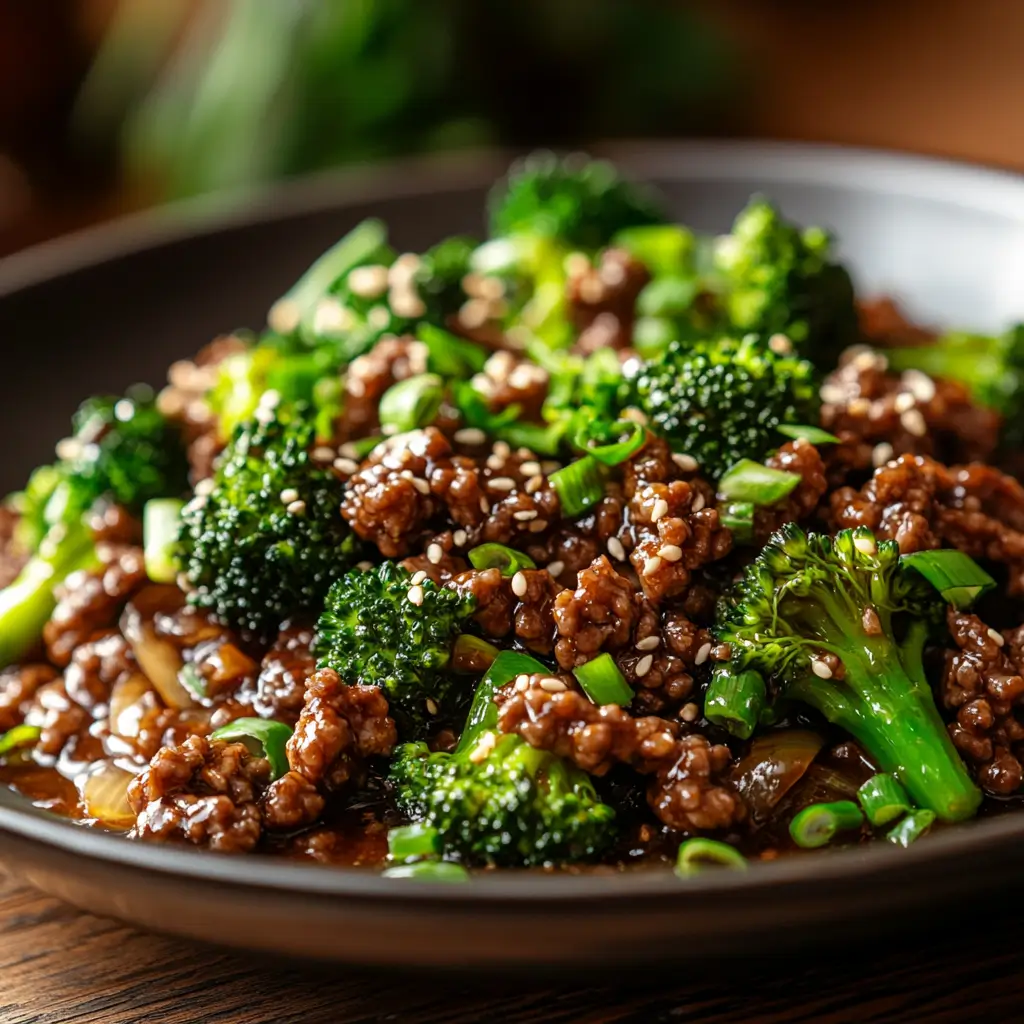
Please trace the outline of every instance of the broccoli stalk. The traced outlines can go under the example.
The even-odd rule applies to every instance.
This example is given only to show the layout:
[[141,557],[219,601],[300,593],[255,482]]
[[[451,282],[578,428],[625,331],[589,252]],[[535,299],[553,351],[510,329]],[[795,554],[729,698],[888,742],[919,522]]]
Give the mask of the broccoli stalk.
[[731,657],[725,664],[730,671],[757,670],[768,678],[779,698],[808,705],[851,734],[884,771],[897,776],[917,804],[947,821],[959,821],[974,815],[981,798],[948,736],[923,669],[922,652],[933,622],[942,620],[934,592],[915,575],[902,570],[897,543],[876,540],[869,529],[843,530],[834,539],[821,534],[807,534],[791,523],[775,534],[721,605],[715,631],[718,643],[730,645]]
[[614,837],[614,810],[599,800],[589,776],[569,762],[546,751],[534,749],[518,736],[497,734],[497,712],[493,700],[497,688],[521,673],[546,672],[546,667],[529,656],[505,650],[497,658],[477,688],[465,730],[454,753],[431,753],[425,743],[406,744],[398,749],[389,778],[400,808],[410,819],[439,830],[445,858],[504,866],[537,866],[590,859],[606,849]]

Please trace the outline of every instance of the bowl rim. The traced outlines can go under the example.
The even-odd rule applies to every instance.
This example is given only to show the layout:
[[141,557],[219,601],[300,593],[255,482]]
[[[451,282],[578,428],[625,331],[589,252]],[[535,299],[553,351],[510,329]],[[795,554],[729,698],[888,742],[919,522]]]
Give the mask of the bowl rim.
[[[439,901],[456,906],[539,901],[576,904],[600,897],[603,908],[631,909],[637,903],[688,895],[739,894],[754,889],[862,880],[929,865],[958,865],[963,857],[1024,836],[1024,814],[1008,814],[947,828],[908,849],[881,843],[751,864],[747,872],[710,872],[682,882],[667,868],[581,874],[508,870],[478,873],[465,885],[424,882],[405,886],[369,870],[296,863],[268,856],[220,856],[196,849],[130,842],[121,836],[89,828],[32,806],[27,799],[7,789],[0,791],[0,830],[71,854],[184,879],[307,895],[410,902]],[[133,214],[38,245],[0,260],[0,300],[141,252],[244,227],[362,203],[451,192],[487,185],[507,167],[511,151],[486,150],[422,157],[317,174],[274,185],[180,201],[156,210]],[[838,184],[857,190],[951,204],[1024,224],[1024,175],[932,157],[827,144],[748,140],[637,141],[591,146],[591,152],[616,161],[632,175],[680,182],[749,178],[753,172],[766,184]]]

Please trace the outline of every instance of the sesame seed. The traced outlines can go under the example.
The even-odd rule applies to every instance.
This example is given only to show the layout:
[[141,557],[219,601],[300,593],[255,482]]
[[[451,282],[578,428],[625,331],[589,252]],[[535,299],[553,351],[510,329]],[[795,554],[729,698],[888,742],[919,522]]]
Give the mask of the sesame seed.
[[903,413],[913,408],[916,404],[916,399],[914,395],[909,392],[902,392],[896,395],[893,405],[896,412]]
[[369,310],[366,318],[368,322],[372,327],[383,330],[389,325],[391,318],[390,310],[385,305],[378,305]]
[[660,637],[656,635],[652,635],[644,638],[636,643],[636,649],[645,652],[655,650],[660,644]]
[[879,468],[883,466],[893,458],[894,452],[893,446],[887,442],[881,442],[875,446],[872,452],[872,462],[875,467]]
[[530,678],[527,674],[522,674],[517,676],[515,681],[514,688],[516,692],[524,692],[530,688]]
[[1005,639],[1002,634],[994,629],[990,628],[987,631],[987,635],[999,646],[1003,646],[1005,643]]
[[776,333],[769,338],[768,344],[770,349],[776,354],[782,356],[788,355],[792,353],[793,349],[792,343],[786,335],[781,333]]
[[653,654],[647,654],[638,661],[635,667],[635,673],[638,678],[645,676],[650,670],[653,664]]
[[582,278],[579,284],[578,289],[580,299],[585,303],[595,305],[601,302],[604,298],[606,293],[606,289],[603,283],[598,277],[588,276]]
[[319,446],[312,449],[311,456],[316,462],[326,463],[330,462],[334,459],[336,454],[335,450],[327,446]]
[[621,414],[622,418],[644,425],[648,423],[648,418],[643,411],[635,407],[629,406]]
[[551,693],[555,693],[564,692],[568,689],[566,685],[562,680],[552,677],[546,677],[538,682],[539,687],[545,691]]
[[626,561],[626,553],[622,543],[617,537],[613,536],[608,539],[606,546],[609,552],[615,560]]
[[527,494],[533,494],[542,487],[544,481],[542,475],[538,474],[528,478],[525,484],[525,490]]
[[529,460],[522,463],[520,468],[521,473],[525,476],[534,476],[541,473],[541,468],[540,463],[534,460]]
[[662,559],[656,555],[646,559],[643,565],[642,575],[646,576],[650,576],[658,572],[661,568],[663,564]]
[[914,396],[920,402],[925,403],[929,402],[935,397],[936,389],[934,381],[926,374],[918,370],[911,369],[904,372],[902,376],[902,383]]
[[436,717],[439,709],[437,704],[432,698],[427,698],[425,702],[426,708],[429,714]]
[[691,723],[697,720],[700,712],[697,703],[690,702],[684,705],[679,712],[679,716],[684,722]]
[[921,437],[925,436],[927,429],[926,421],[919,409],[914,408],[904,412],[901,416],[900,421],[903,427],[911,434],[915,436]]
[[499,440],[494,443],[491,450],[497,455],[506,459],[513,453],[509,443]]
[[507,492],[513,490],[516,486],[514,478],[508,477],[497,477],[489,480],[487,483],[488,488],[494,490]]
[[455,432],[454,437],[455,441],[461,444],[470,445],[480,445],[486,442],[486,436],[483,430],[471,427],[466,427]]
[[381,264],[357,267],[348,274],[347,283],[350,291],[360,298],[375,298],[384,293],[388,285],[388,269]]
[[857,417],[869,417],[872,410],[872,402],[864,397],[857,397],[850,400],[847,407],[850,414]]
[[463,325],[471,329],[483,326],[489,318],[490,312],[489,302],[480,298],[470,298],[461,307],[459,311],[459,319]]
[[522,572],[518,572],[512,577],[511,586],[513,592],[516,596],[521,598],[526,595],[528,588],[528,584],[526,579]]
[[539,533],[544,531],[548,527],[548,523],[546,520],[538,519],[529,523],[529,531],[533,533]]
[[392,310],[398,317],[415,318],[423,316],[426,312],[426,305],[420,297],[410,285],[403,287],[393,287],[389,293],[388,300]]
[[673,453],[672,458],[676,465],[684,472],[694,472],[698,467],[697,460],[687,454],[677,453]]
[[479,505],[481,510],[484,514],[488,514],[490,511],[490,506],[487,500],[484,496],[480,496]]
[[418,570],[411,578],[411,585],[417,585],[422,584],[427,578],[427,573],[423,570]]
[[478,764],[484,761],[494,749],[496,740],[493,732],[489,731],[484,734],[468,756],[471,761]]
[[203,496],[211,494],[215,488],[215,481],[211,476],[197,482],[197,483],[194,489],[195,494]]
[[332,462],[334,469],[346,475],[351,475],[358,471],[358,465],[355,460],[343,457],[339,457]]
[[408,469],[404,469],[399,472],[399,477],[403,479],[411,481],[414,477],[412,470]]
[[426,553],[426,557],[431,564],[437,565],[442,561],[444,554],[442,546],[435,542],[427,546]]
[[656,522],[669,513],[669,507],[667,501],[659,497],[654,503],[651,513],[651,521]]
[[823,403],[831,405],[839,405],[843,404],[846,397],[846,392],[844,388],[834,384],[825,384],[820,389],[820,398]]
[[711,653],[712,646],[710,642],[705,642],[698,650],[695,656],[694,661],[695,665],[702,665],[707,661]]
[[349,458],[358,458],[358,448],[354,442],[346,442],[339,447],[339,455]]
[[422,586],[417,585],[413,585],[409,590],[407,595],[409,602],[417,606],[422,606],[424,599],[424,592]]
[[495,454],[491,454],[485,461],[486,467],[494,471],[501,471],[505,466],[506,461],[505,457]]
[[513,513],[513,518],[518,521],[523,522],[528,522],[538,517],[539,513],[534,510],[524,510]]
[[691,512],[700,512],[705,506],[706,500],[703,494],[699,492],[697,492],[691,502]]
[[877,554],[877,546],[873,537],[863,536],[859,536],[854,538],[854,545],[857,550],[866,555],[873,555]]
[[671,562],[678,562],[682,557],[682,549],[678,545],[670,544],[665,544],[658,550],[658,555],[665,560]]
[[287,513],[298,516],[299,515],[303,515],[306,511],[306,502],[300,499],[287,504],[286,509]]
[[273,304],[268,314],[267,321],[271,328],[281,334],[289,334],[298,327],[302,313],[300,306],[294,300],[282,298]]
[[453,534],[453,541],[456,546],[461,547],[465,546],[468,539],[466,531],[462,529],[458,529]]
[[561,468],[561,463],[556,460],[545,460],[542,464],[542,472],[549,475],[557,471]]
[[832,670],[826,662],[820,659],[812,659],[811,665],[813,673],[820,678],[825,679],[831,679],[833,674]]
[[346,383],[346,389],[349,395],[356,398],[360,398],[364,396],[366,391],[366,386],[364,381],[358,377],[349,374]]
[[557,560],[547,564],[546,571],[553,577],[557,577],[561,575],[565,568],[564,562]]
[[364,560],[357,563],[356,568],[360,571],[364,572],[369,571],[373,568],[373,563],[369,561]]
[[880,357],[875,353],[869,349],[865,348],[857,352],[851,362],[852,366],[859,371],[864,372],[876,369],[885,369],[879,365]]
[[430,485],[425,479],[414,477],[412,483],[417,492],[424,495],[428,495],[430,492]]

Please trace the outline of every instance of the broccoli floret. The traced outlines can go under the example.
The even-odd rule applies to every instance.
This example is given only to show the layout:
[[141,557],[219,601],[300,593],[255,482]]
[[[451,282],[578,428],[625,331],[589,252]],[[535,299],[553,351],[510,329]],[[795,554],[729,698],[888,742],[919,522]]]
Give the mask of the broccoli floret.
[[498,237],[525,235],[554,240],[570,249],[595,250],[609,243],[616,233],[626,228],[661,223],[666,219],[661,205],[650,190],[624,181],[609,162],[577,156],[561,159],[551,153],[541,152],[530,155],[512,166],[506,179],[496,185],[489,199],[491,236]]
[[715,288],[720,291],[726,316],[733,329],[741,332],[754,331],[769,336],[778,333],[788,336],[801,354],[824,372],[834,368],[843,349],[857,340],[858,327],[852,282],[845,268],[831,261],[831,240],[824,230],[815,226],[802,230],[783,219],[777,209],[764,199],[756,198],[737,216],[731,233],[718,239],[714,249]]
[[212,611],[224,622],[267,636],[289,615],[318,610],[333,580],[348,568],[355,556],[355,544],[339,512],[344,487],[332,472],[313,463],[308,452],[315,435],[311,411],[303,406],[290,410],[281,405],[278,411],[240,426],[219,461],[210,493],[195,498],[183,509],[179,559],[191,587],[189,602]]
[[731,657],[724,665],[729,671],[759,670],[782,700],[806,704],[852,735],[883,770],[898,777],[917,804],[949,822],[973,816],[981,798],[950,740],[923,669],[922,650],[933,625],[941,620],[942,609],[931,589],[914,574],[901,568],[897,542],[877,541],[869,529],[841,530],[835,537],[806,533],[791,523],[775,534],[720,605],[714,632],[718,643],[730,645]]
[[414,585],[410,573],[389,560],[368,571],[353,571],[335,581],[328,594],[317,626],[315,648],[321,666],[333,668],[346,683],[382,686],[404,736],[421,736],[430,721],[450,721],[466,704],[463,683],[449,669],[453,648],[475,607],[475,599],[426,580]]
[[759,461],[781,442],[777,429],[780,424],[816,424],[818,401],[815,370],[809,362],[792,355],[778,354],[754,335],[738,340],[727,337],[670,344],[663,357],[641,364],[633,380],[634,400],[647,415],[651,429],[665,436],[679,450],[697,459],[706,475],[716,478],[740,459],[748,458]]
[[502,659],[510,656],[530,665],[520,671],[547,671],[543,665],[523,655],[504,652],[478,686],[466,728],[454,753],[431,753],[425,743],[410,743],[398,748],[389,777],[400,809],[411,819],[437,829],[442,837],[444,857],[471,863],[507,866],[535,866],[592,859],[608,848],[614,837],[614,810],[600,800],[587,773],[548,751],[534,749],[518,736],[496,734],[497,715],[493,699]]
[[933,377],[952,379],[967,385],[975,401],[1000,413],[1003,417],[1002,444],[1007,451],[1018,450],[1024,442],[1024,324],[1017,324],[1001,335],[988,336],[963,332],[949,332],[939,337],[933,344],[895,348],[883,351],[892,370],[899,373],[915,368]]

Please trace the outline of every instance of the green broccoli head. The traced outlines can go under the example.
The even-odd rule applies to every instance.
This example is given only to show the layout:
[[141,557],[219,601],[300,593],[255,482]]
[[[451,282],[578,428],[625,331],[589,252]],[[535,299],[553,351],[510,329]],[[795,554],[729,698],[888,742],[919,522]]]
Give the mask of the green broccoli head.
[[707,476],[716,478],[741,458],[760,460],[780,443],[777,428],[782,424],[812,424],[817,422],[818,402],[815,370],[809,362],[792,355],[778,354],[753,335],[739,340],[727,337],[672,343],[662,357],[642,364],[633,379],[633,399],[648,417],[650,428],[668,439],[677,448],[698,460]]
[[409,572],[392,562],[385,562],[372,570],[350,572],[335,581],[328,594],[317,626],[315,648],[322,666],[333,668],[349,684],[377,685],[383,688],[404,735],[420,736],[432,720],[449,721],[467,703],[463,682],[449,670],[454,645],[475,607],[475,598],[437,585],[428,579],[414,584]]
[[817,226],[801,230],[782,219],[777,209],[764,199],[756,198],[737,216],[731,233],[716,240],[714,263],[728,321],[739,332],[753,331],[769,336],[778,333],[788,336],[800,353],[825,372],[835,366],[843,349],[857,340],[858,326],[852,283],[846,269],[830,260],[831,241],[827,233]]
[[595,250],[609,243],[616,233],[627,228],[664,222],[665,214],[655,196],[648,190],[624,181],[610,163],[578,156],[559,158],[552,153],[538,152],[512,165],[506,179],[495,186],[489,201],[491,237],[531,235],[554,240],[569,248]]
[[934,592],[915,574],[903,570],[896,542],[877,541],[869,529],[842,530],[835,536],[805,533],[793,523],[776,533],[748,567],[740,582],[722,599],[714,629],[717,642],[728,645],[731,653],[723,668],[732,673],[754,670],[762,674],[780,699],[808,705],[851,734],[884,771],[897,775],[918,804],[946,820],[961,820],[974,814],[980,798],[948,736],[923,669],[922,650],[932,628],[941,620],[942,609]]
[[305,407],[287,411],[283,409],[240,426],[218,462],[211,492],[194,498],[183,511],[179,559],[192,589],[188,599],[195,605],[211,610],[225,623],[268,636],[286,616],[318,610],[333,580],[352,563],[355,545],[339,512],[344,487],[334,474],[311,461],[308,451],[315,437],[311,415]]

